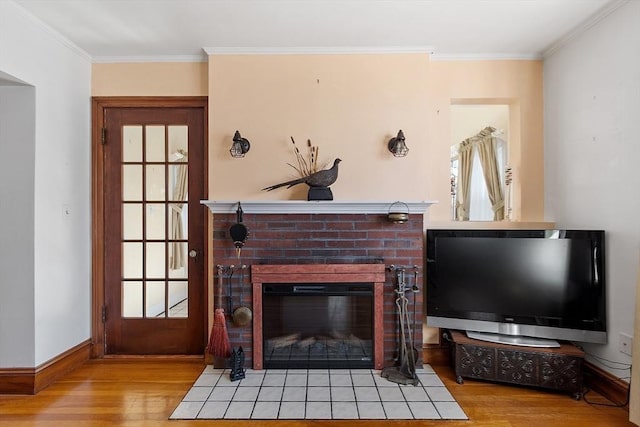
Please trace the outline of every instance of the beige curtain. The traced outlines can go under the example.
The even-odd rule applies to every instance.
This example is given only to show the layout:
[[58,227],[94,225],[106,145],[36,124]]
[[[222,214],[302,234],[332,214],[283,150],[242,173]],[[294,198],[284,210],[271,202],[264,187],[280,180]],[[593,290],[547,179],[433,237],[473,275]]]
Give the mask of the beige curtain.
[[[182,214],[184,203],[170,203],[170,209],[171,223],[169,240],[173,240],[170,245],[170,251],[169,268],[174,270],[179,269],[185,266],[186,252],[184,243],[176,240],[182,240],[185,238],[183,228]],[[178,160],[185,164],[174,165],[176,168],[176,176],[173,189],[173,195],[172,200],[177,201],[186,201],[187,193],[188,189],[187,184],[187,153],[181,151],[182,158]]]
[[635,324],[634,331],[634,342],[632,350],[632,367],[636,367],[632,370],[630,398],[630,421],[639,426],[640,426],[640,267],[639,269],[636,290]]
[[459,149],[458,168],[458,180],[456,200],[456,219],[462,221],[469,220],[470,200],[470,188],[473,163],[473,146],[470,139],[466,139],[460,143]]
[[477,135],[479,139],[477,143],[477,147],[480,161],[482,166],[483,174],[485,182],[491,203],[495,221],[504,220],[504,202],[503,189],[501,183],[496,150],[496,141],[492,134],[496,129],[488,126]]

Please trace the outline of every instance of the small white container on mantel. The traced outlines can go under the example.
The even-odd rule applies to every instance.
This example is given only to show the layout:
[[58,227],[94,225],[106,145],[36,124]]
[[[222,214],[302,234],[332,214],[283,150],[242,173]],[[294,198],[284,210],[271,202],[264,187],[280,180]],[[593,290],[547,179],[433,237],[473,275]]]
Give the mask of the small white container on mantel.
[[[290,200],[258,201],[240,201],[243,212],[253,214],[299,214],[303,213],[324,214],[388,214],[390,206],[398,201],[316,201]],[[205,205],[214,213],[223,213],[228,214],[237,212],[238,201],[201,200],[201,204]],[[424,214],[431,205],[438,201],[400,201],[407,206],[409,214]]]

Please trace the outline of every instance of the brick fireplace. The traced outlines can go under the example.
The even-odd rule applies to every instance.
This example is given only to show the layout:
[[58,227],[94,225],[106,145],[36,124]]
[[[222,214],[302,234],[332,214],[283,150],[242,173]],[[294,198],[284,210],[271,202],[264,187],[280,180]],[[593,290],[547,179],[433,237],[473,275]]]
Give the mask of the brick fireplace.
[[[395,309],[394,274],[385,267],[392,265],[418,266],[417,284],[422,290],[424,257],[424,214],[431,202],[406,203],[410,218],[405,224],[395,224],[387,220],[388,209],[392,203],[346,202],[333,201],[325,202],[282,201],[270,202],[242,202],[243,220],[250,233],[239,260],[228,231],[236,221],[237,202],[204,202],[213,213],[213,265],[247,265],[252,274],[241,282],[237,275],[223,287],[223,307],[227,310],[229,289],[233,296],[232,307],[239,306],[242,293],[242,304],[254,309],[254,323],[239,327],[228,320],[227,328],[232,348],[242,346],[246,356],[246,366],[262,367],[262,309],[260,288],[270,273],[281,273],[284,266],[294,275],[304,271],[303,283],[325,282],[338,283],[349,281],[347,272],[367,271],[370,277],[365,281],[375,288],[373,324],[375,356],[372,361],[372,367],[393,366],[397,357],[398,327]],[[416,312],[415,345],[420,348],[422,341],[423,292],[416,294]],[[329,271],[334,271],[333,277],[322,277]],[[335,275],[334,264],[343,275]],[[275,281],[282,284],[294,279],[289,279]]]

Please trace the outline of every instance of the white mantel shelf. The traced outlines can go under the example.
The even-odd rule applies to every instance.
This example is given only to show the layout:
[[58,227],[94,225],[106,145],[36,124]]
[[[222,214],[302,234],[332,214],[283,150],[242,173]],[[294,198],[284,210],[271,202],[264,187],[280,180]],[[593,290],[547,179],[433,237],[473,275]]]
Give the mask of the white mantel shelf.
[[[278,200],[276,201],[240,201],[244,213],[257,214],[387,214],[392,206],[396,201],[316,201],[290,200]],[[394,209],[412,214],[424,214],[430,205],[437,203],[437,201],[401,201]],[[214,213],[236,213],[238,201],[226,201],[202,200],[201,204],[205,205]]]

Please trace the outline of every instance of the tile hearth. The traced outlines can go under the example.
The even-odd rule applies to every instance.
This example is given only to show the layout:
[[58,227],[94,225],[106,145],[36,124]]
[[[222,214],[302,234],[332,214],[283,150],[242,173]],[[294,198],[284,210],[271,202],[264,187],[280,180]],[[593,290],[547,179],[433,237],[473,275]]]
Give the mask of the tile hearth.
[[379,370],[361,369],[291,369],[247,370],[245,379],[234,382],[229,381],[229,370],[216,369],[208,365],[171,416],[170,419],[467,419],[466,415],[429,365],[417,370],[421,384],[417,386],[401,386],[381,377]]

